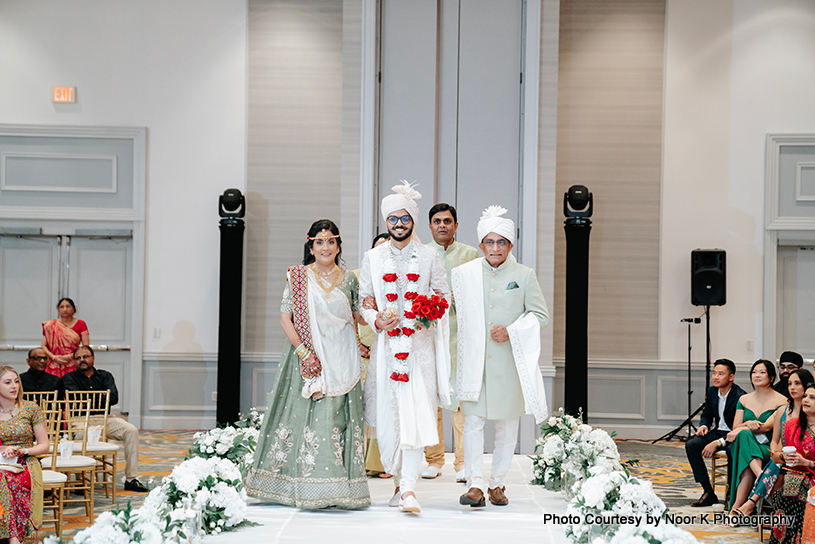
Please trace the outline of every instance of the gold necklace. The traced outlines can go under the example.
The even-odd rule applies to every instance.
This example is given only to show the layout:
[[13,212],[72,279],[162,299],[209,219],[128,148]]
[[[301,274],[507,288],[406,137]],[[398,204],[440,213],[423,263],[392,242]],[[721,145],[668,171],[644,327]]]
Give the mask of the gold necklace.
[[[330,292],[343,280],[343,275],[336,273],[340,270],[336,263],[329,273],[323,273],[315,263],[310,266],[314,272],[318,280],[317,282],[325,293],[326,299],[330,299]],[[330,284],[326,287],[323,280],[327,280],[333,276],[334,277]]]
[[15,401],[15,403],[11,409],[9,410],[5,410],[7,409],[0,408],[0,413],[12,413],[18,406],[18,405]]

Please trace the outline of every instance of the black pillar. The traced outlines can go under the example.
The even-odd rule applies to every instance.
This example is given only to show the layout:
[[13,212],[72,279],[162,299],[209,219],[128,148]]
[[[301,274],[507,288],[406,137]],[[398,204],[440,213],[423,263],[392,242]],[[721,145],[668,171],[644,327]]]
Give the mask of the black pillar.
[[591,197],[585,187],[577,186],[581,188],[588,198],[582,205],[589,204],[588,212],[577,212],[570,210],[568,204],[575,204],[570,198],[575,187],[571,188],[564,198],[564,211],[568,217],[565,223],[566,245],[566,298],[565,321],[565,362],[564,411],[575,416],[582,409],[583,422],[587,422],[588,404],[588,373],[587,366],[588,352],[587,345],[588,303],[589,239],[591,227]]
[[228,189],[220,198],[220,230],[221,234],[220,255],[220,287],[219,310],[218,355],[217,389],[218,393],[216,419],[218,424],[223,425],[236,422],[239,418],[240,408],[241,340],[242,274],[244,222],[241,218],[244,214],[244,198],[237,189]]

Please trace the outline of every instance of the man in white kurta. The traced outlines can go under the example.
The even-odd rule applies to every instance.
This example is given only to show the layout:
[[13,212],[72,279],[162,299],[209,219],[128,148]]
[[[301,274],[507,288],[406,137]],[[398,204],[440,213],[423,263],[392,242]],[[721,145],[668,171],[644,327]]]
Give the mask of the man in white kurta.
[[414,201],[422,196],[406,184],[394,187],[394,193],[382,200],[381,210],[391,237],[388,242],[368,251],[363,260],[360,276],[360,298],[374,297],[377,309],[363,309],[362,314],[375,333],[365,387],[364,399],[366,424],[376,427],[381,460],[385,471],[395,475],[397,487],[389,504],[407,512],[420,513],[420,506],[415,495],[415,486],[421,469],[424,446],[438,444],[436,418],[437,406],[449,406],[452,392],[449,383],[449,334],[446,314],[433,329],[420,329],[410,312],[414,295],[437,295],[449,299],[446,271],[437,252],[416,240],[412,229],[418,217],[418,207]]
[[485,256],[453,269],[452,281],[458,319],[458,355],[456,391],[464,415],[465,474],[469,491],[460,497],[460,504],[476,507],[485,506],[485,482],[483,474],[484,426],[487,420],[495,420],[495,443],[491,475],[487,489],[491,504],[500,506],[507,505],[504,480],[510,466],[516,445],[519,419],[524,413],[534,414],[537,423],[549,415],[538,361],[540,353],[540,328],[548,323],[549,318],[546,304],[534,271],[510,258],[516,229],[512,221],[502,217],[507,210],[491,205],[482,216],[477,229],[481,250]]

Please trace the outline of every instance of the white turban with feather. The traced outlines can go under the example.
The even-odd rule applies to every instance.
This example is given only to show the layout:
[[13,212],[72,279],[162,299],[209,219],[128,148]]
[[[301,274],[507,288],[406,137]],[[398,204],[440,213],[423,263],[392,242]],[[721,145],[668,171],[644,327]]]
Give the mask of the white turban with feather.
[[381,211],[383,219],[387,219],[389,215],[398,210],[405,209],[412,218],[415,224],[418,219],[419,209],[415,201],[421,198],[421,194],[413,188],[413,185],[404,180],[400,180],[403,184],[392,186],[393,193],[383,198],[381,204]]
[[481,217],[477,226],[477,234],[480,243],[489,233],[493,232],[505,238],[514,244],[515,238],[515,223],[510,219],[502,217],[508,210],[502,207],[495,205],[491,205],[485,209]]

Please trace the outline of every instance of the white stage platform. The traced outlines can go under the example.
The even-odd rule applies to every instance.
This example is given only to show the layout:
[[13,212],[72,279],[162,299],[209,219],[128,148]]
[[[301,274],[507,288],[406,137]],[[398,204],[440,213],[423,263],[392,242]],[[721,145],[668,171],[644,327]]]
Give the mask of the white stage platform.
[[[261,525],[205,538],[206,544],[239,544],[283,542],[329,542],[333,544],[379,542],[421,544],[472,542],[493,542],[499,544],[522,542],[566,543],[565,526],[543,522],[544,513],[565,515],[566,503],[561,494],[528,484],[532,477],[531,460],[525,455],[516,455],[506,481],[509,506],[497,507],[487,502],[486,508],[473,508],[459,505],[457,498],[466,491],[465,485],[455,483],[451,454],[447,454],[447,462],[440,477],[433,480],[419,480],[416,492],[422,507],[422,514],[405,514],[387,504],[393,493],[393,479],[369,478],[372,506],[366,509],[353,511],[328,510],[304,511],[293,508],[250,501],[248,519]],[[489,474],[491,455],[485,455],[485,474]]]

